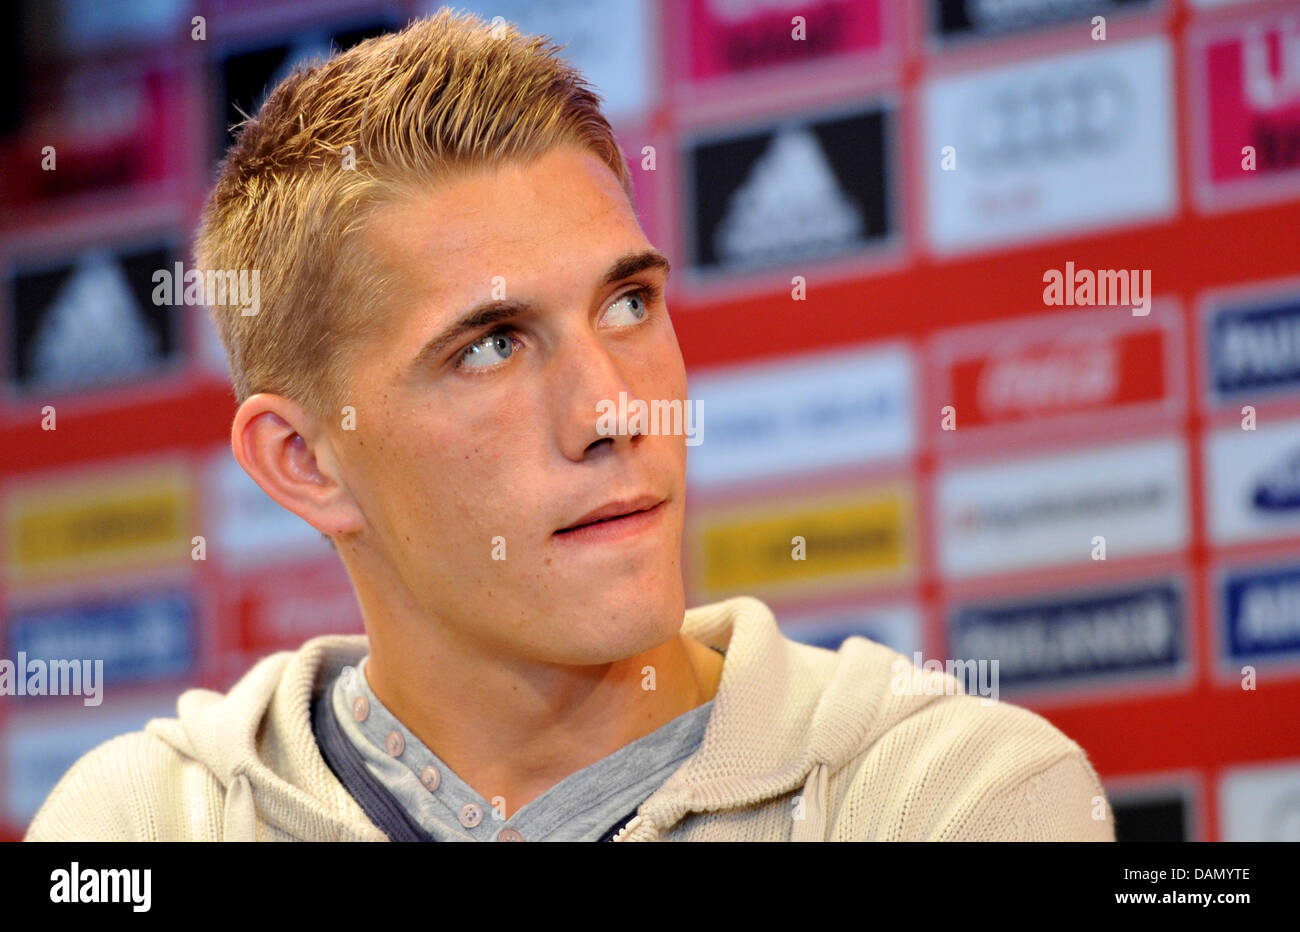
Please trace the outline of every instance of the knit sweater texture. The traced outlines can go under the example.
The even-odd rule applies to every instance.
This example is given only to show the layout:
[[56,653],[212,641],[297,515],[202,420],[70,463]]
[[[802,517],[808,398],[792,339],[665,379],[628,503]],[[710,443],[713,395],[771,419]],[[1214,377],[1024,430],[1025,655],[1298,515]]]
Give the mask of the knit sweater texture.
[[[704,740],[615,837],[617,841],[1114,840],[1113,818],[1101,784],[1083,749],[1042,717],[1022,707],[963,694],[956,679],[943,673],[919,671],[904,655],[863,637],[850,637],[835,651],[798,643],[783,636],[770,609],[755,598],[739,597],[687,610],[682,631],[727,653]],[[29,826],[25,840],[387,841],[330,770],[312,737],[310,702],[346,664],[355,665],[370,650],[364,635],[332,635],[262,659],[227,693],[192,688],[179,697],[177,718],[153,719],[142,730],[109,740],[84,755],[58,782]]]

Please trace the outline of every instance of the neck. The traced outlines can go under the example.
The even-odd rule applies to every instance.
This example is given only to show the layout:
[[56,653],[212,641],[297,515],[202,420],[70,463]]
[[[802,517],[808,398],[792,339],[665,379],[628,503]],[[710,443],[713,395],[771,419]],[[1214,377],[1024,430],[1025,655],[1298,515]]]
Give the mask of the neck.
[[599,760],[715,697],[724,658],[683,632],[640,654],[607,664],[569,666],[535,662],[493,654],[457,641],[429,622],[417,624],[388,619],[378,625],[367,612],[370,647],[366,679],[377,698],[461,778],[490,802],[503,797],[505,816],[509,816],[571,774]]

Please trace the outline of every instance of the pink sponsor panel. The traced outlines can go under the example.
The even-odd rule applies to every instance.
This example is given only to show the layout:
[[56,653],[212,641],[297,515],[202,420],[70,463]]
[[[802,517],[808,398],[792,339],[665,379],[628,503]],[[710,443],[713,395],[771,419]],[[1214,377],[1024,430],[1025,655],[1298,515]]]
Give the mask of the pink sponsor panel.
[[1191,109],[1195,125],[1194,148],[1198,169],[1198,198],[1202,206],[1210,208],[1280,196],[1300,196],[1300,18],[1294,9],[1286,13],[1273,13],[1206,29],[1193,38],[1190,58],[1193,74]]

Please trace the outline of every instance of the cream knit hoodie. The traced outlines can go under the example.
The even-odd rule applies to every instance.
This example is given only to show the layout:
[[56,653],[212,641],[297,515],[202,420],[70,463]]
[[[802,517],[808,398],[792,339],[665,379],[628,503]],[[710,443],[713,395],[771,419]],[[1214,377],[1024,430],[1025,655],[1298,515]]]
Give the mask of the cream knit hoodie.
[[[939,673],[921,675],[903,655],[865,638],[851,637],[835,652],[785,639],[768,607],[753,598],[740,597],[686,611],[683,631],[728,653],[703,742],[616,837],[616,841],[995,840],[1114,840],[1113,820],[1100,782],[1082,749],[1039,715],[1016,706],[958,694],[957,680]],[[309,718],[310,700],[346,664],[356,664],[369,650],[364,636],[323,636],[258,662],[226,695],[194,688],[180,696],[176,719],[153,719],[144,730],[114,738],[84,755],[57,784],[30,825],[26,840],[255,840],[386,841],[332,773],[316,747]]]

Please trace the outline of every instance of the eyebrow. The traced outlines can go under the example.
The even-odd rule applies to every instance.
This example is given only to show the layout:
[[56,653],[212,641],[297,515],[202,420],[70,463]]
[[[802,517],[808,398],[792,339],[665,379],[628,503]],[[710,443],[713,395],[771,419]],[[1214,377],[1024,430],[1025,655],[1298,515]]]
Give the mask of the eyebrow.
[[[436,357],[467,334],[536,311],[537,307],[533,302],[508,299],[498,299],[477,304],[459,317],[450,325],[426,342],[415,358],[415,364]],[[667,278],[671,271],[671,266],[667,258],[657,250],[651,249],[622,256],[612,264],[601,279],[598,287],[608,287],[645,270],[660,269]]]

